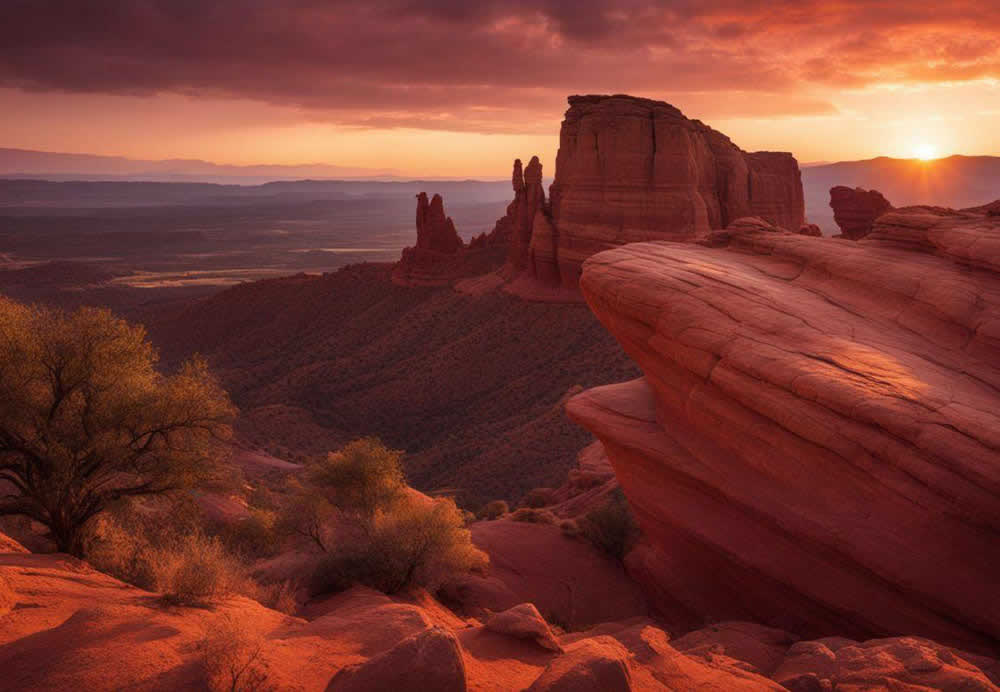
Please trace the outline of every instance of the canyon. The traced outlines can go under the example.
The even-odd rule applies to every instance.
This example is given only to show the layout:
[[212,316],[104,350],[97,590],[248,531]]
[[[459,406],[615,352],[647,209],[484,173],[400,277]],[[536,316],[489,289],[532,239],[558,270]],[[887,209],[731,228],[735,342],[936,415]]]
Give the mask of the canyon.
[[[239,595],[211,609],[166,608],[156,597],[67,556],[33,553],[0,532],[0,667],[17,689],[192,687],[200,684],[199,643],[207,632],[233,622],[260,639],[260,663],[278,688],[497,690],[998,690],[1000,605],[995,597],[1000,551],[1000,202],[973,208],[894,207],[878,191],[840,186],[829,191],[842,239],[825,238],[805,217],[801,171],[791,153],[741,151],[728,137],[663,102],[618,95],[570,97],[548,195],[539,158],[514,161],[510,203],[491,231],[462,235],[441,194],[416,194],[416,241],[394,262],[364,262],[319,275],[296,274],[160,301],[120,300],[141,318],[167,367],[202,353],[241,409],[235,466],[245,489],[266,478],[280,490],[302,469],[299,463],[369,434],[406,450],[406,480],[429,495],[449,495],[471,510],[497,499],[540,502],[494,518],[466,518],[472,541],[491,558],[488,568],[458,576],[433,593],[417,590],[385,595],[360,586],[303,602],[289,615]],[[615,558],[580,536],[580,526],[622,492],[642,532],[634,548]],[[29,292],[68,274],[101,292],[119,275],[84,265],[39,265],[14,269],[2,285]],[[247,514],[248,502],[208,492],[197,498],[224,521]],[[308,564],[291,551],[252,565],[259,576]]]

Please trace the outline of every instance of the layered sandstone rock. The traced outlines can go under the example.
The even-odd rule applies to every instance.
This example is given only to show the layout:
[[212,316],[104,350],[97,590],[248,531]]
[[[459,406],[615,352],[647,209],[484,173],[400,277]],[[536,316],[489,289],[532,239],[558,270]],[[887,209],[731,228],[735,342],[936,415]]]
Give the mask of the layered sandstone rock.
[[581,288],[593,310],[645,372],[641,380],[589,390],[569,402],[567,411],[601,438],[646,538],[629,557],[630,572],[644,581],[664,612],[693,623],[707,614],[758,621],[806,636],[918,635],[983,650],[1000,639],[1000,599],[996,599],[1000,528],[1000,218],[984,213],[912,207],[880,216],[867,240],[846,244],[769,229],[754,222],[741,222],[714,246],[668,242],[635,244],[599,254],[586,262]]
[[561,129],[555,179],[551,189],[552,216],[558,232],[556,270],[564,285],[576,285],[582,261],[596,252],[616,245],[645,240],[692,240],[741,216],[758,216],[778,226],[797,230],[804,222],[804,203],[798,164],[790,154],[767,152],[746,154],[722,134],[700,122],[686,118],[677,108],[662,102],[623,96],[572,96]]
[[496,241],[499,233],[484,234],[473,239],[467,247],[457,232],[452,219],[445,215],[442,196],[435,194],[429,201],[426,193],[422,192],[417,196],[416,222],[417,238],[416,246],[403,249],[400,259],[392,269],[392,280],[397,284],[409,286],[442,286],[449,285],[458,279],[486,272],[498,266],[501,255],[495,251],[503,244]]
[[834,219],[841,230],[841,237],[852,240],[858,240],[865,237],[871,232],[874,222],[878,217],[894,208],[882,194],[875,190],[867,190],[860,188],[851,188],[844,186],[837,186],[830,189],[830,206],[834,212]]
[[583,261],[596,252],[626,243],[657,239],[692,241],[743,216],[756,216],[783,228],[798,230],[804,223],[804,203],[799,168],[791,154],[771,152],[744,153],[729,138],[696,120],[690,120],[668,103],[620,95],[612,96],[571,96],[561,131],[555,178],[547,205],[541,183],[541,166],[535,157],[521,175],[520,161],[514,163],[515,200],[499,225],[511,230],[511,246],[508,270],[513,275],[524,273],[541,282],[575,290]]

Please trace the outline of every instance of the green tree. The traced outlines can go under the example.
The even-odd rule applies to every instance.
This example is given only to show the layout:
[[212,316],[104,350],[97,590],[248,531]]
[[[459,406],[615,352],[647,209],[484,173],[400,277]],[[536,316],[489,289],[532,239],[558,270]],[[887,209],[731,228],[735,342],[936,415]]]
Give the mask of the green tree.
[[143,329],[116,318],[107,310],[84,308],[71,312],[21,304],[0,297],[0,515],[24,515],[48,527],[59,550],[80,556],[88,522],[118,500],[187,488],[211,478],[217,469],[221,441],[230,434],[229,424],[236,412],[225,392],[209,372],[204,361],[196,359],[182,365],[176,374],[168,376],[156,371],[157,356]]
[[389,507],[402,498],[406,490],[405,478],[402,467],[403,451],[387,448],[379,439],[369,437],[356,440],[347,444],[344,448],[310,464],[307,470],[307,484],[321,491],[336,508],[346,515],[355,519],[368,530],[372,527],[376,513]]

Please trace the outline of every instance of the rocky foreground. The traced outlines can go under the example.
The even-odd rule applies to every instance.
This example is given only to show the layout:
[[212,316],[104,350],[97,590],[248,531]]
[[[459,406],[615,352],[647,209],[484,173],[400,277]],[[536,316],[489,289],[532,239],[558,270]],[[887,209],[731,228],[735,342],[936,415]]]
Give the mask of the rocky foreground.
[[647,539],[630,557],[632,572],[647,583],[663,611],[694,620],[704,615],[755,620],[810,636],[837,634],[861,638],[906,632],[989,653],[1000,638],[1000,549],[1000,220],[989,206],[966,212],[916,206],[881,215],[866,239],[853,243],[786,233],[758,220],[743,221],[699,244],[639,243],[596,255],[586,262],[581,288],[593,310],[643,370],[643,379],[589,390],[569,402],[569,413],[601,438]]
[[567,633],[547,624],[533,605],[522,604],[482,619],[460,618],[422,592],[394,599],[360,587],[310,605],[303,617],[285,615],[238,596],[212,609],[166,607],[152,594],[131,587],[62,555],[33,555],[6,540],[0,559],[0,687],[13,690],[120,689],[151,690],[204,689],[210,654],[236,663],[235,670],[247,664],[260,689],[301,690],[434,690],[443,692],[471,690],[769,690],[890,689],[997,690],[998,662],[912,637],[859,642],[838,638],[803,642],[780,630],[739,622],[721,622],[674,639],[645,615],[599,625],[584,631]]

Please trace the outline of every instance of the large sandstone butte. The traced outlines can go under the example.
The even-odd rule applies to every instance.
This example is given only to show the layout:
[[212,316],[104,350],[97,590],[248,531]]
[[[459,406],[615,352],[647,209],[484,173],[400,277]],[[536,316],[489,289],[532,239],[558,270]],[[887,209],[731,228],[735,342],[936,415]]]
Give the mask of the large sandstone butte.
[[554,183],[550,186],[550,199],[546,202],[541,184],[542,166],[535,157],[521,175],[520,161],[515,162],[513,178],[516,197],[502,224],[513,228],[509,267],[513,274],[525,273],[548,284],[576,289],[583,261],[596,252],[627,243],[648,240],[692,241],[741,217],[756,216],[778,226],[797,231],[804,224],[804,202],[799,168],[792,154],[771,152],[745,153],[721,133],[696,120],[690,120],[668,103],[622,95],[602,96],[569,96],[569,108],[562,123]]
[[995,646],[1000,633],[1000,216],[916,206],[880,216],[867,239],[849,244],[783,232],[760,223],[740,223],[708,245],[665,242],[634,244],[596,255],[586,262],[580,288],[594,312],[644,371],[644,379],[588,390],[568,402],[568,412],[601,439],[647,539],[630,557],[630,570],[648,585],[663,611],[692,620],[705,615],[755,620],[808,636],[920,635],[981,650]]
[[877,190],[866,190],[862,188],[851,188],[844,186],[837,186],[830,189],[830,206],[834,212],[834,218],[841,231],[841,237],[852,240],[858,240],[867,236],[872,230],[875,220],[880,216],[894,209],[891,203]]

